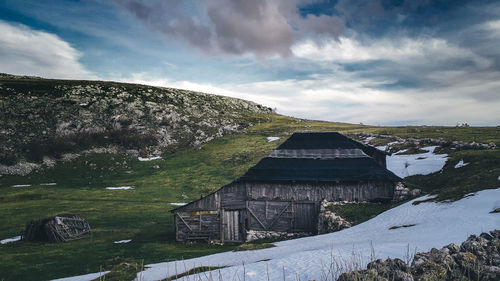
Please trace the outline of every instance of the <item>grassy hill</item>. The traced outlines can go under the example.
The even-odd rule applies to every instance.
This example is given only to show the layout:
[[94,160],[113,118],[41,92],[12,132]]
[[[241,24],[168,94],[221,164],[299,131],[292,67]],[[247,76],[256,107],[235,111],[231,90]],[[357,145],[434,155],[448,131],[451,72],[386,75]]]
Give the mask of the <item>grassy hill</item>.
[[259,118],[272,114],[272,109],[247,101],[232,98],[176,89],[154,87],[134,84],[94,81],[55,80],[0,74],[0,159],[0,164],[13,165],[18,162],[43,163],[47,165],[55,160],[63,157],[65,153],[78,153],[87,149],[106,148],[110,150],[128,150],[129,154],[147,156],[199,144],[227,134],[233,133],[250,126],[259,120],[253,120],[250,115],[259,114]]
[[[252,125],[201,143],[190,141],[173,149],[162,151],[162,159],[142,162],[126,154],[126,148],[119,149],[114,153],[99,153],[90,151],[72,160],[56,162],[53,166],[37,170],[27,175],[3,175],[0,179],[0,240],[18,235],[29,220],[64,213],[75,213],[88,220],[93,230],[93,238],[60,244],[50,244],[19,242],[0,245],[0,280],[43,280],[95,272],[102,268],[115,270],[115,280],[123,280],[125,275],[131,276],[144,264],[198,256],[235,249],[236,245],[179,244],[174,241],[173,217],[168,211],[176,207],[169,203],[188,202],[208,193],[235,179],[281,143],[294,131],[337,131],[350,134],[361,133],[380,134],[405,138],[438,138],[450,142],[455,141],[493,143],[500,147],[500,127],[378,127],[295,119],[259,110],[256,105],[256,112],[235,108],[233,113],[237,122]],[[426,176],[415,176],[404,179],[408,186],[421,188],[428,193],[438,193],[441,200],[458,198],[470,192],[500,186],[500,149],[476,150],[469,149],[457,150],[443,148],[450,158],[442,172]],[[391,206],[360,206],[359,210],[343,210],[357,215],[357,221],[365,220]],[[30,156],[15,147],[24,140],[11,140],[13,150],[19,159]],[[36,79],[28,83],[20,81],[17,87],[25,87],[25,92],[33,91],[29,83],[37,83]],[[113,87],[151,88],[153,92],[162,90],[152,87],[119,84]],[[110,186],[135,186],[130,190],[106,190]],[[373,144],[384,144],[391,139],[378,137],[371,140]],[[461,159],[470,164],[460,169],[452,168]],[[50,81],[46,83],[79,84],[87,82]],[[129,244],[116,244],[112,242],[125,239],[133,239]],[[269,136],[281,137],[279,141],[267,142]],[[11,121],[10,130],[18,127],[17,121]],[[56,183],[56,185],[43,185],[47,183]],[[31,129],[25,129],[28,136]],[[2,91],[7,87],[2,83]],[[200,101],[200,109],[205,104]],[[15,185],[30,185],[21,187]]]

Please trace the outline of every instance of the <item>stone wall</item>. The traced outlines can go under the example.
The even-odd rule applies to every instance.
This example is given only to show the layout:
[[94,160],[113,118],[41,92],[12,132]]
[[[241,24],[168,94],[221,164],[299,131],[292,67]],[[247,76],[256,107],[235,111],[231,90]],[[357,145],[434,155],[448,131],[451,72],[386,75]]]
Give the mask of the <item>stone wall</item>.
[[351,227],[351,225],[348,221],[329,210],[327,210],[328,205],[333,203],[323,200],[320,207],[320,212],[318,216],[317,230],[318,234],[322,234],[334,232],[339,231],[343,229]]

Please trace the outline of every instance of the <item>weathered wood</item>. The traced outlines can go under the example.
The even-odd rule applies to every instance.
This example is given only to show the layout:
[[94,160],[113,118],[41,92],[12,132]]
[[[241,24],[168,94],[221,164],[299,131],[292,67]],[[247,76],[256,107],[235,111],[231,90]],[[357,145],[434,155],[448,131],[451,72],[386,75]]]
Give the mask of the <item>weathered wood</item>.
[[224,208],[222,208],[220,212],[220,235],[221,243],[224,243],[224,225],[225,227],[224,222]]
[[250,208],[247,208],[247,210],[256,220],[262,227],[265,230],[267,230],[267,228],[260,220],[253,212]]
[[190,231],[193,231],[186,221],[177,213],[176,214],[184,224]]
[[272,228],[272,227],[274,224],[281,216],[290,205],[291,203],[290,201],[280,212],[271,222],[272,223],[268,224],[268,229]]

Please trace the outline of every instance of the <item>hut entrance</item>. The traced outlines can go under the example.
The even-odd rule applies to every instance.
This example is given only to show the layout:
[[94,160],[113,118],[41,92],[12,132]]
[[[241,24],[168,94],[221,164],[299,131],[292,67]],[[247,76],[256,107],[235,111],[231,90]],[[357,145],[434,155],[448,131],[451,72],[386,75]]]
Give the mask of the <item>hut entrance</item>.
[[315,228],[316,224],[316,220],[318,212],[317,209],[317,205],[314,203],[296,203],[294,206],[295,211],[294,215],[293,226],[293,230],[296,231],[313,232]]
[[224,240],[227,241],[241,242],[244,238],[243,231],[243,210],[232,210],[230,211],[224,211],[223,218],[223,222],[225,226],[224,229]]

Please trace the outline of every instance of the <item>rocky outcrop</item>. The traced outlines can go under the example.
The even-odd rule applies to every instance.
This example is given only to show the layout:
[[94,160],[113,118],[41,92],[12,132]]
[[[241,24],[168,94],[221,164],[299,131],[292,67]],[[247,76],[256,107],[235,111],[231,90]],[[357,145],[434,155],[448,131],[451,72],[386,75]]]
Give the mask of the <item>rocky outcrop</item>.
[[[489,149],[493,149],[497,148],[496,143],[482,143],[474,142],[452,141],[447,141],[443,139],[427,138],[417,139],[419,138],[408,138],[406,139],[395,136],[361,132],[353,134],[353,136],[359,139],[368,141],[375,138],[389,139],[392,143],[409,145],[410,146],[416,146],[420,147],[427,146],[439,146],[444,148],[448,148],[458,150],[477,149],[475,150]],[[387,151],[392,152],[396,151],[391,151],[391,147],[388,147]]]
[[338,281],[381,280],[408,281],[419,280],[425,281],[440,280],[476,280],[491,281],[500,280],[500,231],[496,230],[489,233],[483,233],[479,236],[473,235],[468,238],[461,246],[452,243],[439,250],[434,248],[428,252],[415,254],[411,266],[399,259],[376,260],[369,263],[366,270],[341,274]]
[[421,190],[419,189],[410,189],[404,186],[403,182],[398,182],[395,187],[393,201],[398,202],[396,201],[401,201],[417,196],[421,194]]
[[[4,165],[2,171],[15,174],[20,168],[13,166],[21,162],[42,164],[44,156],[59,159],[66,153],[78,154],[88,149],[113,147],[124,153],[134,151],[144,158],[166,150],[171,151],[179,148],[198,145],[220,137],[240,131],[272,113],[271,109],[245,100],[176,89],[110,82],[89,81],[51,80],[37,78],[0,75],[0,104],[2,108],[0,114],[0,164]],[[30,169],[20,169],[25,173]]]
[[334,232],[339,231],[343,229],[351,227],[351,225],[348,221],[326,208],[332,203],[325,200],[322,200],[320,207],[320,212],[318,215],[317,230],[318,234],[322,234]]

